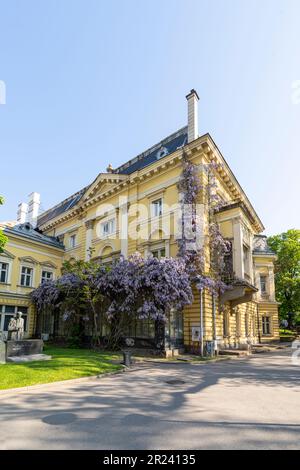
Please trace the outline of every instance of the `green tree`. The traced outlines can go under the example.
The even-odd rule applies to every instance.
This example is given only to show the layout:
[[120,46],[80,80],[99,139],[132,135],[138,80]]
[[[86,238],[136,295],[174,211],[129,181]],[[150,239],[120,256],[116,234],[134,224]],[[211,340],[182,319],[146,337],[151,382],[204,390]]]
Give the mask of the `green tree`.
[[104,272],[107,268],[99,266],[101,265],[92,261],[72,260],[70,261],[64,261],[62,269],[62,274],[75,274],[82,283],[80,290],[75,290],[75,296],[69,295],[66,300],[71,304],[75,304],[80,308],[86,312],[87,318],[92,320],[93,328],[93,341],[95,345],[99,345],[100,337],[102,329],[102,324],[103,316],[101,310],[102,305],[104,302],[104,297],[99,289],[96,281],[101,271]]
[[[7,237],[4,234],[2,230],[0,230],[0,253],[3,252],[3,249],[7,241]],[[0,204],[1,206],[4,202],[4,199],[1,195],[0,197]]]
[[275,264],[275,274],[276,296],[277,299],[280,304],[280,319],[287,319],[290,327],[296,322],[300,312],[300,230],[292,229],[284,233],[270,237],[268,240],[269,247],[277,254],[277,260]]

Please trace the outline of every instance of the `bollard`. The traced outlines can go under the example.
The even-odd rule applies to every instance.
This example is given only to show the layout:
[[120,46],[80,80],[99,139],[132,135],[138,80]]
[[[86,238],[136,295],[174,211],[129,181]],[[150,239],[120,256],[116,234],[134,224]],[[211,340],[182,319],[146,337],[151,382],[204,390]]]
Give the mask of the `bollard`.
[[123,351],[123,363],[126,367],[130,367],[131,365],[131,358],[132,354],[131,351]]

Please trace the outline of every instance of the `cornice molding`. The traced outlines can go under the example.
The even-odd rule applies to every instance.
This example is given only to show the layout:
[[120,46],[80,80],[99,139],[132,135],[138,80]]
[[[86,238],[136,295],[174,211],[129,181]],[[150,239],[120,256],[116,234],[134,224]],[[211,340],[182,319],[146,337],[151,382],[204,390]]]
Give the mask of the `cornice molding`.
[[[256,233],[261,233],[264,229],[263,225],[243,190],[220,151],[209,134],[205,134],[192,142],[181,148],[146,167],[130,175],[126,175],[119,173],[100,174],[92,185],[87,190],[85,194],[75,207],[41,227],[44,230],[48,230],[63,222],[77,216],[88,208],[112,195],[117,193],[128,187],[155,176],[163,171],[168,170],[169,166],[174,166],[182,160],[184,151],[188,157],[193,158],[202,153],[209,162],[222,163],[216,171],[220,179],[223,183],[233,199],[243,202],[253,217],[254,221],[252,225]],[[115,186],[100,194],[88,198],[86,197],[94,195],[101,182],[116,182]]]
[[2,257],[11,259],[15,259],[15,255],[14,255],[6,250],[2,250],[4,251],[0,252],[0,258]]
[[23,256],[25,257],[20,257],[18,258],[21,263],[25,263],[34,264],[39,264],[39,261],[34,258],[30,256]]
[[50,261],[46,261],[38,263],[43,267],[48,267],[53,269],[57,269],[57,265],[56,265]]

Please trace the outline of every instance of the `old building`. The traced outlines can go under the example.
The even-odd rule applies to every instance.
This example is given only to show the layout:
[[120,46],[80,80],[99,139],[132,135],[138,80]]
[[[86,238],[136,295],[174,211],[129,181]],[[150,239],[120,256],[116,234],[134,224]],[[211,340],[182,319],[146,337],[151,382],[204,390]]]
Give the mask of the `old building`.
[[[198,168],[200,180],[205,182],[205,164],[218,163],[216,167],[217,193],[225,203],[217,215],[223,236],[231,242],[232,250],[227,261],[230,267],[226,281],[232,287],[216,300],[206,291],[203,296],[196,292],[194,303],[183,311],[174,313],[166,327],[166,334],[170,345],[184,345],[189,349],[196,347],[199,341],[198,332],[202,332],[204,341],[216,341],[219,347],[237,347],[244,344],[279,339],[278,312],[275,299],[273,265],[274,255],[269,249],[263,235],[264,227],[250,202],[212,138],[209,134],[198,136],[198,95],[193,89],[187,97],[187,125],[144,152],[114,170],[109,164],[106,173],[100,173],[92,183],[39,216],[37,220],[37,237],[45,237],[46,242],[31,240],[30,244],[35,243],[31,265],[36,266],[35,283],[40,281],[43,262],[53,266],[54,273],[65,259],[94,259],[100,262],[108,262],[123,255],[127,257],[138,251],[145,256],[166,257],[176,257],[178,250],[178,207],[181,197],[178,186],[182,171],[183,153]],[[22,274],[22,258],[30,254],[21,250],[15,253],[15,240],[19,226],[6,230],[9,240],[5,260],[11,255],[18,259],[17,271]],[[129,336],[146,340],[154,338],[155,332],[151,325],[141,321],[134,332],[128,332]],[[16,276],[12,290],[23,296],[22,301],[26,302],[26,287],[19,288]],[[205,222],[207,218],[207,207],[202,204],[203,239],[205,244]],[[2,295],[0,301],[4,310],[6,304]],[[206,261],[209,270],[209,256]]]
[[36,323],[36,317],[34,309],[30,301],[29,293],[42,282],[49,279],[55,279],[60,273],[62,259],[64,252],[64,246],[54,238],[46,236],[35,230],[31,224],[21,217],[18,222],[0,225],[8,239],[4,252],[0,253],[0,332],[7,334],[8,326],[10,319],[19,311],[23,312],[23,317],[25,321],[25,338],[31,337],[35,335]]

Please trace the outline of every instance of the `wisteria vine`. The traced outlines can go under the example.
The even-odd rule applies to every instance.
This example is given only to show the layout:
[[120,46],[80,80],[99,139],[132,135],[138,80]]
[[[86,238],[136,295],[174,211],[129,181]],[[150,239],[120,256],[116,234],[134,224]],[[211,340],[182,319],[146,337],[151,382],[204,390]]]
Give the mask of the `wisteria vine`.
[[[226,284],[222,281],[222,274],[224,270],[224,258],[230,247],[230,243],[222,236],[219,225],[216,219],[216,213],[224,206],[224,202],[217,192],[217,184],[215,173],[219,165],[213,163],[202,165],[208,182],[201,184],[197,166],[190,162],[185,153],[183,156],[183,169],[178,188],[181,194],[182,214],[181,225],[181,236],[178,241],[178,255],[184,260],[192,282],[194,282],[197,290],[207,289],[216,295],[224,292],[227,288]],[[200,231],[201,226],[197,206],[199,200],[199,196],[201,192],[207,209],[208,225],[208,241],[210,256],[210,268],[208,273],[205,273],[205,255],[204,242],[200,248],[197,243],[201,236]]]

